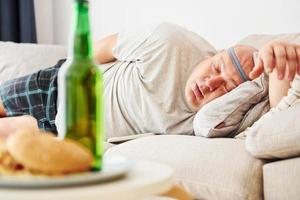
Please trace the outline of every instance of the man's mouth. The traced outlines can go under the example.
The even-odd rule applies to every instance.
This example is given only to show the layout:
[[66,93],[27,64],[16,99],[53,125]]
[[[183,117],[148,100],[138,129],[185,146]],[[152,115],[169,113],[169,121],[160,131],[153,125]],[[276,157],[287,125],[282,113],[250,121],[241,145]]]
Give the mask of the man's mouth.
[[192,90],[194,94],[197,98],[203,98],[204,97],[203,92],[201,89],[201,87],[199,87],[197,83],[194,83],[193,88],[192,86]]

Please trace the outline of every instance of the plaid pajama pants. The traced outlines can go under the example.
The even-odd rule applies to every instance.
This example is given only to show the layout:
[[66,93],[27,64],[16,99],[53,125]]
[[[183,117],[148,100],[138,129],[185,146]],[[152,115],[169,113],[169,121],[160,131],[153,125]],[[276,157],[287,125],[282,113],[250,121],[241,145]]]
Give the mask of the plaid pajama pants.
[[56,65],[50,68],[43,70],[37,72],[23,77],[11,80],[4,82],[0,87],[0,95],[3,105],[8,117],[12,116],[31,115],[37,119],[39,128],[44,130],[53,132],[57,134],[57,129],[55,123],[55,118],[57,111],[57,76],[59,69],[66,60],[60,60]]

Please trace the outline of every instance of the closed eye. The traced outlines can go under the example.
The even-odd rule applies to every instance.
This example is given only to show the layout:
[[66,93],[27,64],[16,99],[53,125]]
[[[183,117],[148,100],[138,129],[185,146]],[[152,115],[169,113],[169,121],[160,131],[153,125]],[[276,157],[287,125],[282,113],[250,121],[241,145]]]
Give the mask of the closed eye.
[[230,80],[227,80],[225,85],[224,86],[227,91],[228,92],[229,92],[238,86],[236,85],[235,84],[232,79],[228,79]]
[[225,93],[231,92],[230,91],[226,86],[226,84],[224,84],[223,87],[225,91]]
[[215,72],[219,74],[221,73],[221,70],[219,66],[215,64],[213,64],[212,67]]

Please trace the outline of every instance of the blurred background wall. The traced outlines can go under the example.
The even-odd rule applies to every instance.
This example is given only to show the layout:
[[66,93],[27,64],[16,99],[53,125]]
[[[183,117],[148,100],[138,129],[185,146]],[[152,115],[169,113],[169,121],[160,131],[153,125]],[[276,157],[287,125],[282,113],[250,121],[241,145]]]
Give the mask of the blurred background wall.
[[[222,48],[227,47],[242,38],[250,34],[257,33],[263,33],[270,34],[283,33],[300,32],[300,0],[228,0],[224,1],[220,0],[120,0],[90,0],[91,11],[90,12],[94,40],[98,39],[108,34],[116,32],[126,28],[168,21],[184,26],[201,35],[218,48]],[[37,29],[37,37],[39,43],[67,45],[72,13],[72,0],[35,0],[36,19]]]

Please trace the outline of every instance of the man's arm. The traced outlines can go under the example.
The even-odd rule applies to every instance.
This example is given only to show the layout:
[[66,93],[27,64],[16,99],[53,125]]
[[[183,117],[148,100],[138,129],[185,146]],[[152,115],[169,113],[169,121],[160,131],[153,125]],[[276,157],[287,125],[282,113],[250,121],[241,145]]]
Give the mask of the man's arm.
[[264,70],[269,74],[269,94],[270,106],[273,107],[278,104],[282,97],[286,95],[288,90],[290,87],[290,83],[294,78],[296,73],[300,75],[300,46],[283,41],[276,41],[266,44],[259,52],[259,56],[254,68],[250,74],[251,79],[258,77]]
[[111,35],[104,38],[94,44],[94,56],[97,64],[103,64],[111,62],[116,60],[116,59],[113,55],[112,50],[114,46],[115,46],[117,41],[118,33]]
[[1,97],[0,98],[0,119],[2,117],[6,117],[6,112],[2,102]]

